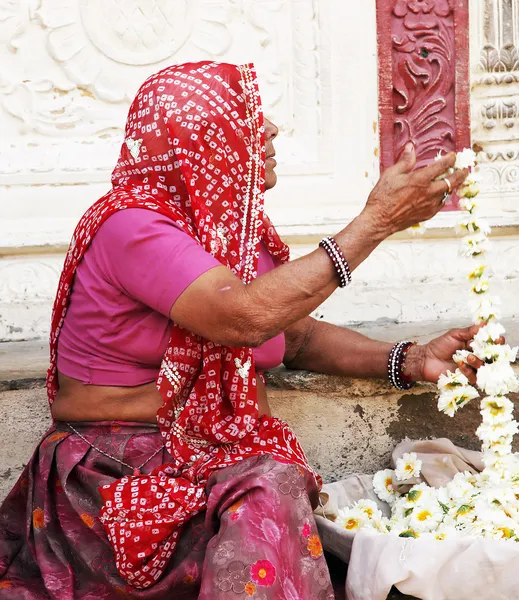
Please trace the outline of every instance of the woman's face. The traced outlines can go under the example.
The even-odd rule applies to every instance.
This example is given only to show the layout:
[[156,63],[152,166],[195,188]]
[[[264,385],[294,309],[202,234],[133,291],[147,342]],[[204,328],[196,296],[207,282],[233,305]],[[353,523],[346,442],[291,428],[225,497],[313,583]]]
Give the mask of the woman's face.
[[265,177],[266,190],[273,188],[276,184],[277,180],[277,176],[275,172],[275,168],[277,164],[276,160],[274,159],[275,153],[273,142],[279,132],[278,127],[269,120],[265,118],[265,130],[266,152]]

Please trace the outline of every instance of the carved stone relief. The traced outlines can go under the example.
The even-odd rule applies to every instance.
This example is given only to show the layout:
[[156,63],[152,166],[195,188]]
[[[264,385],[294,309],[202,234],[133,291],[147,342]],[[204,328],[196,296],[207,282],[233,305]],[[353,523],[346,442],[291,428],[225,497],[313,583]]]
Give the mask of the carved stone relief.
[[439,151],[449,151],[467,146],[469,142],[468,81],[468,6],[464,0],[379,0],[377,8],[379,33],[379,55],[380,83],[379,87],[381,120],[381,162],[383,169],[393,164],[408,141],[414,141],[419,164],[430,162]]
[[[3,71],[0,77],[0,116],[4,139],[0,143],[0,183],[9,184],[107,181],[120,147],[127,108],[140,83],[150,74],[174,62],[207,59],[256,62],[262,85],[266,112],[275,119],[283,131],[289,166],[293,173],[326,170],[325,141],[321,125],[324,90],[329,90],[321,64],[320,28],[327,25],[319,19],[315,0],[302,0],[292,4],[282,0],[223,0],[219,3],[212,0],[90,0],[0,0],[0,42],[5,44]],[[30,73],[28,53],[37,56],[38,70]]]
[[481,155],[481,168],[485,176],[487,187],[491,192],[502,194],[515,193],[519,188],[519,84],[519,0],[485,0],[477,5],[479,13],[473,16],[480,23],[479,40],[479,58],[472,75],[473,84],[472,107],[473,141],[484,150]]

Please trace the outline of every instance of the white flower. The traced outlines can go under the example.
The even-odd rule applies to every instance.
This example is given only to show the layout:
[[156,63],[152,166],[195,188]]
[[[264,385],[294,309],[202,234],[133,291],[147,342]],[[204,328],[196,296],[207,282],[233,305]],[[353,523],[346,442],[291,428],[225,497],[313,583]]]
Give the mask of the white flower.
[[437,495],[436,489],[430,487],[425,483],[421,483],[412,487],[411,489],[404,498],[403,497],[401,506],[404,507],[404,510],[422,505],[436,499]]
[[500,298],[494,296],[488,297],[478,298],[470,303],[470,309],[473,314],[473,319],[475,323],[489,322],[492,320],[497,320],[501,318],[501,314],[499,308],[498,308],[501,303]]
[[490,424],[482,423],[476,431],[476,434],[481,441],[485,443],[493,443],[503,441],[506,443],[511,441],[513,437],[518,431],[518,423],[514,421]]
[[458,350],[453,356],[454,363],[455,361],[457,365],[463,364],[468,364],[468,357],[470,354],[470,352],[466,350]]
[[471,257],[472,256],[478,256],[488,251],[490,247],[490,243],[485,235],[480,233],[467,236],[461,239],[460,254],[463,256]]
[[500,350],[495,349],[499,346],[495,344],[505,332],[505,328],[499,323],[495,321],[488,323],[478,331],[470,345],[475,355],[482,360],[491,359],[494,355],[499,356],[512,356],[512,351],[510,347]]
[[457,194],[461,197],[471,199],[475,198],[479,194],[481,190],[479,183],[475,182],[468,184],[466,182],[457,190]]
[[503,345],[498,344],[494,345],[488,345],[485,350],[485,359],[495,362],[496,361],[507,362],[512,363],[516,361],[519,348],[517,347],[512,348],[508,345]]
[[467,377],[458,369],[453,373],[449,371],[445,374],[441,374],[438,381],[438,387],[440,390],[447,389],[453,389],[465,386],[469,384]]
[[477,384],[479,388],[489,395],[505,395],[510,392],[515,392],[519,391],[519,382],[510,364],[504,361],[500,361],[489,364],[486,364],[479,368],[477,374]]
[[478,279],[482,278],[487,268],[487,265],[479,265],[479,266],[469,273],[468,278],[470,280]]
[[417,236],[422,235],[426,232],[426,227],[424,223],[418,223],[408,228],[408,232],[413,236]]
[[373,478],[373,488],[378,498],[390,504],[394,503],[400,494],[393,489],[393,470],[389,469],[385,469],[376,473]]
[[470,168],[475,166],[477,155],[471,148],[467,148],[457,153],[456,157],[456,161],[454,167],[456,169],[465,169]]
[[367,515],[362,511],[355,508],[346,508],[344,509],[339,509],[335,523],[340,527],[350,532],[355,532],[368,525],[369,519]]
[[481,183],[482,179],[482,178],[479,172],[473,169],[472,169],[465,180],[463,185],[471,185],[477,183]]
[[483,294],[487,292],[489,288],[489,281],[485,279],[480,279],[475,282],[471,289],[471,292],[477,295],[479,295]]
[[487,236],[491,233],[491,229],[487,222],[473,215],[469,214],[469,215],[464,216],[456,226],[456,232],[463,234],[469,233],[470,234],[476,233],[480,233]]
[[494,442],[490,442],[483,444],[483,448],[484,452],[488,450],[500,456],[510,455],[512,450],[512,442],[511,438],[507,439],[504,438]]
[[446,414],[452,418],[457,411],[457,410],[463,407],[472,399],[479,397],[479,394],[474,387],[468,385],[460,387],[451,390],[447,389],[442,391],[438,399],[438,410]]
[[432,534],[434,538],[439,541],[447,539],[455,539],[460,537],[460,533],[454,526],[441,524],[436,531]]
[[473,346],[473,353],[484,362],[507,362],[511,363],[516,361],[518,350],[517,347],[512,348],[508,345],[494,344],[483,344],[481,345],[477,344]]
[[481,400],[481,414],[483,418],[483,423],[493,425],[509,421],[513,413],[514,405],[506,396],[487,396]]
[[422,461],[418,459],[416,453],[404,453],[404,455],[396,461],[395,477],[401,482],[414,477],[419,477],[422,465]]
[[473,340],[482,343],[494,343],[502,336],[506,333],[506,331],[502,324],[496,322],[492,322],[480,328]]
[[380,521],[383,519],[383,515],[377,504],[373,501],[368,499],[364,499],[355,503],[352,508],[358,510],[366,515],[367,519],[371,521]]
[[473,198],[463,197],[462,196],[459,200],[459,207],[463,210],[468,212],[472,214],[478,207],[478,205]]
[[425,503],[415,508],[411,514],[409,524],[412,529],[419,532],[430,531],[437,529],[438,525],[443,521],[444,513],[441,507],[437,501],[433,500],[433,501]]
[[470,473],[457,473],[451,481],[442,489],[442,493],[438,494],[440,500],[445,504],[455,504],[456,506],[469,502],[476,491],[474,486],[470,479]]

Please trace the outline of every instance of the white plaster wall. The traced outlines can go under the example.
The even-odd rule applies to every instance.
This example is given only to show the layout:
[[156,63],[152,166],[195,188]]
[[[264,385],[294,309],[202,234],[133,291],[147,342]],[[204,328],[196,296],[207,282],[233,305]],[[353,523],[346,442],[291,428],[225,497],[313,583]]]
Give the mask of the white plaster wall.
[[[169,64],[189,60],[212,59],[236,62],[255,61],[260,76],[266,113],[281,127],[277,145],[279,184],[267,197],[267,209],[298,255],[313,248],[321,235],[336,232],[358,213],[378,177],[376,2],[344,2],[321,0],[127,0],[124,14],[115,0],[0,0],[0,275],[0,340],[30,339],[47,335],[51,305],[65,249],[75,223],[86,207],[104,193],[120,146],[129,102],[145,77]],[[329,320],[344,323],[382,319],[414,321],[464,317],[466,298],[461,266],[449,228],[454,215],[443,214],[431,224],[432,237],[416,241],[388,241],[355,273],[356,286],[331,298],[319,313]],[[486,210],[498,227],[517,225],[516,183],[507,179],[503,184],[494,181]],[[496,245],[498,289],[511,298],[519,292],[517,261],[513,259],[517,237],[500,237]],[[472,0],[473,75],[477,79],[484,3]],[[481,130],[477,106],[472,119],[476,134]],[[505,303],[508,317],[516,310],[513,302]],[[474,107],[481,98],[475,90]]]

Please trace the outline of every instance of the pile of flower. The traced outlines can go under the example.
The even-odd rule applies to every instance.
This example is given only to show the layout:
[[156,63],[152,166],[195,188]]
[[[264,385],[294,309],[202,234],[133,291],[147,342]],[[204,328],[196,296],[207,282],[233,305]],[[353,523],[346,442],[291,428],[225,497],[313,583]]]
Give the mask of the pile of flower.
[[[481,401],[482,423],[475,432],[482,443],[484,470],[479,474],[459,473],[445,487],[433,488],[424,483],[413,485],[406,494],[396,492],[394,485],[419,477],[422,464],[415,453],[404,454],[397,462],[396,470],[387,469],[376,474],[373,480],[374,491],[381,500],[387,502],[391,508],[391,518],[384,517],[375,502],[363,499],[351,507],[340,510],[336,523],[351,532],[367,527],[379,532],[412,538],[429,537],[441,540],[455,536],[477,536],[497,539],[519,541],[519,459],[512,452],[512,440],[519,427],[513,416],[514,405],[506,394],[519,391],[519,382],[511,366],[517,356],[518,349],[498,343],[506,330],[498,321],[500,299],[489,294],[488,266],[482,262],[490,245],[488,239],[490,228],[478,215],[478,206],[475,199],[479,192],[479,178],[475,168],[475,154],[468,148],[457,155],[455,169],[470,168],[470,173],[462,188],[458,190],[462,212],[456,231],[463,234],[460,253],[476,261],[468,276],[471,296],[470,307],[474,323],[482,325],[471,345],[472,353],[485,363],[477,372],[477,386],[484,395]],[[463,373],[458,369],[441,376],[438,382],[439,394],[438,409],[451,417],[471,400],[480,397],[479,391],[471,385]],[[458,351],[453,359],[458,364],[467,361],[469,351]]]

